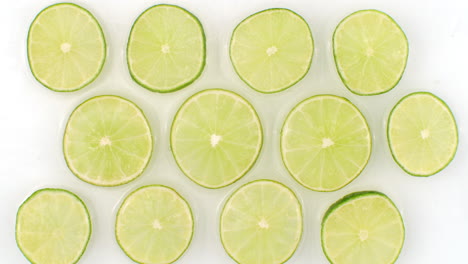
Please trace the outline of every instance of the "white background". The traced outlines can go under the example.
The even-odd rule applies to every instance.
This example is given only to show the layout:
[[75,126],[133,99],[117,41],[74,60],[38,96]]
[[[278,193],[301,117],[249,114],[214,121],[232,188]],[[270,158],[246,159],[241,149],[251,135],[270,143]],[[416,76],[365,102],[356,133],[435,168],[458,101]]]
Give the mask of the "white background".
[[[76,1],[94,14],[102,25],[108,44],[108,57],[102,73],[95,82],[78,92],[60,93],[50,91],[36,82],[29,72],[26,55],[26,40],[29,24],[40,10],[53,2],[49,0],[9,0],[4,2],[0,11],[0,74],[1,78],[0,125],[0,263],[28,263],[14,243],[15,217],[18,206],[34,191],[43,187],[57,187],[66,188],[78,194],[88,205],[93,220],[93,233],[87,250],[79,263],[132,263],[119,248],[114,238],[114,218],[121,199],[132,190],[145,184],[160,183],[173,187],[188,199],[195,213],[196,227],[192,244],[178,263],[194,263],[215,264],[234,263],[223,250],[218,235],[218,219],[220,207],[229,193],[246,182],[261,178],[276,179],[291,187],[303,201],[305,226],[303,238],[297,251],[288,263],[327,263],[320,245],[320,224],[323,214],[330,204],[348,193],[363,190],[379,190],[392,198],[401,211],[406,225],[406,242],[397,263],[418,264],[467,263],[466,252],[468,248],[468,149],[467,140],[468,118],[467,66],[468,56],[468,8],[463,0],[380,0],[314,0],[234,0],[216,0],[166,1],[185,7],[199,18],[205,29],[207,40],[207,65],[200,79],[186,89],[170,94],[152,93],[138,86],[130,79],[125,62],[126,39],[133,21],[145,9],[160,2],[144,0],[114,0]],[[238,92],[249,100],[259,112],[265,131],[264,147],[254,168],[239,182],[219,190],[208,190],[197,185],[184,176],[176,166],[168,146],[169,126],[176,110],[186,98],[197,91],[208,88],[225,88]],[[330,93],[347,97],[361,109],[369,121],[374,139],[373,153],[367,168],[354,182],[339,191],[328,193],[318,193],[303,188],[288,175],[280,159],[278,133],[285,116],[293,106],[306,97],[323,93]],[[65,122],[73,108],[89,97],[102,94],[115,94],[129,98],[141,106],[147,116],[155,134],[155,152],[148,168],[140,178],[124,186],[111,188],[95,187],[79,180],[66,168],[61,149],[61,142]],[[235,74],[228,58],[227,50],[231,32],[238,22],[254,12],[271,7],[287,7],[302,15],[311,27],[316,45],[312,67],[304,79],[287,91],[271,95],[260,94],[247,87]],[[330,49],[330,42],[333,30],[340,20],[354,10],[374,8],[387,12],[400,24],[409,39],[410,53],[405,74],[397,87],[384,95],[365,97],[354,95],[343,86],[335,70]],[[432,92],[444,99],[451,108],[459,125],[460,141],[458,152],[452,163],[437,175],[427,178],[419,178],[407,175],[394,163],[387,147],[385,133],[385,121],[393,105],[403,96],[411,92],[423,90]]]

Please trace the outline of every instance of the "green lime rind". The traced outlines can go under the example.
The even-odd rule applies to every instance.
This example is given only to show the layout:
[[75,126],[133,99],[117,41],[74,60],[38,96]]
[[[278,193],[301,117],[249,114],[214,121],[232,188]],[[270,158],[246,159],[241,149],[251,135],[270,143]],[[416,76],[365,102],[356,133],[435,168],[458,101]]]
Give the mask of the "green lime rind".
[[376,12],[383,15],[392,21],[397,28],[402,32],[405,37],[406,43],[406,51],[405,49],[406,54],[405,63],[399,78],[396,79],[395,83],[386,90],[380,92],[370,93],[361,93],[351,88],[338,68],[338,63],[336,53],[333,47],[333,55],[336,69],[341,80],[347,89],[351,92],[357,95],[364,96],[380,95],[390,91],[397,86],[404,74],[407,64],[409,53],[409,43],[406,35],[403,30],[399,25],[392,17],[385,13],[379,10],[373,9],[365,9],[363,10],[356,11],[345,17],[338,25],[335,29],[332,38],[332,46],[334,47],[335,37],[337,30],[344,21],[348,18],[358,13],[362,12],[371,11]]
[[[438,173],[444,169],[451,163],[455,156],[458,149],[459,139],[458,128],[457,123],[453,114],[449,106],[440,98],[433,94],[429,92],[415,92],[407,95],[400,99],[396,104],[391,111],[387,120],[387,127],[386,132],[387,136],[388,144],[393,160],[397,163],[399,167],[407,173],[412,176],[421,177],[428,177],[434,175]],[[451,119],[455,126],[456,142],[455,149],[445,165],[433,172],[428,174],[421,174],[415,173],[406,168],[397,158],[392,147],[392,143],[390,135],[390,121],[393,114],[395,110],[403,101],[409,97],[415,95],[419,94],[428,95],[435,99],[443,105],[444,105],[450,114]]]
[[[234,183],[238,181],[244,177],[252,168],[256,163],[258,159],[263,148],[264,136],[263,125],[262,127],[261,121],[257,112],[251,103],[247,99],[240,95],[232,91],[227,90],[218,88],[213,88],[200,91],[192,95],[184,101],[177,111],[174,117],[171,125],[170,142],[171,153],[172,153],[175,161],[180,170],[193,182],[205,188],[210,189],[219,189],[225,187]],[[209,91],[219,91],[229,93],[237,97],[240,97],[245,102],[255,115],[255,119],[258,120],[260,132],[260,138],[259,147],[255,155],[255,157],[247,168],[245,168],[244,172],[233,180],[219,186],[211,186],[198,182],[186,173],[181,164],[175,153],[174,146],[174,132],[173,134],[175,122],[181,111],[186,103],[200,94]]]
[[[34,78],[45,87],[53,91],[58,92],[71,92],[79,90],[85,87],[91,83],[95,81],[102,71],[103,67],[104,67],[107,56],[107,44],[104,33],[100,24],[92,13],[86,9],[76,4],[72,3],[65,2],[63,3],[59,3],[50,5],[45,8],[39,12],[33,20],[30,26],[28,31],[27,42],[27,56],[29,68]],[[74,89],[62,90],[54,88],[40,80],[34,72],[31,61],[30,49],[29,47],[32,27],[40,16],[42,14],[49,9],[56,7],[61,5],[69,5],[78,8],[88,14],[90,18],[94,21],[99,29],[100,33],[103,43],[103,58],[101,62],[98,70],[94,76],[91,79],[80,86]]]
[[[280,132],[280,153],[284,164],[286,169],[291,176],[301,185],[306,188],[310,190],[321,192],[332,192],[343,188],[348,185],[356,179],[362,172],[366,167],[372,155],[373,144],[372,135],[369,125],[365,117],[359,108],[346,98],[340,96],[329,94],[322,94],[320,95],[315,95],[304,99],[294,106],[288,114],[283,123],[282,128]],[[351,106],[362,118],[364,122],[368,132],[369,136],[369,152],[368,156],[361,169],[352,177],[346,182],[342,185],[336,188],[330,189],[323,189],[313,188],[300,180],[291,170],[286,164],[285,159],[285,155],[283,145],[283,138],[285,126],[289,120],[291,115],[295,113],[298,108],[302,106],[305,102],[318,97],[333,97],[338,99],[343,100]]]
[[67,166],[74,175],[81,180],[85,182],[96,186],[105,187],[113,187],[123,185],[128,183],[140,177],[144,173],[150,162],[152,158],[154,149],[154,138],[151,127],[146,116],[141,108],[136,104],[128,99],[120,96],[114,95],[99,95],[90,98],[84,101],[76,107],[70,115],[69,120],[73,115],[81,106],[90,101],[94,99],[105,97],[113,97],[118,98],[125,101],[129,103],[133,106],[140,111],[145,121],[150,133],[151,138],[150,153],[146,163],[139,174],[132,178],[130,178],[125,181],[115,184],[98,184],[94,182],[85,179],[81,177],[77,171],[73,170],[69,160],[67,157],[65,147],[66,131],[68,130],[69,122],[67,120],[67,124],[64,130],[64,135],[62,141],[62,151],[64,155],[65,163],[66,161]]
[[[315,45],[313,35],[308,24],[304,18],[295,12],[289,9],[285,8],[269,8],[255,13],[250,15],[241,21],[235,28],[231,36],[229,50],[229,56],[234,69],[236,73],[243,82],[256,91],[261,93],[268,94],[276,93],[281,92],[295,85],[305,77],[309,71],[312,64],[313,59],[315,52]],[[312,47],[312,53],[310,57],[310,61],[308,62],[308,66],[303,75],[299,77],[296,81],[286,86],[276,90],[270,91],[264,91],[259,89],[255,87],[249,82],[244,78],[242,76],[237,68],[233,62],[232,54],[231,50],[234,34],[240,25],[241,25],[246,21],[255,16],[264,12],[274,11],[275,10],[281,10],[288,11],[295,15],[303,21],[307,26],[310,35]]]
[[260,182],[270,182],[279,185],[287,190],[295,198],[296,204],[299,209],[299,214],[301,219],[300,224],[301,222],[300,231],[300,235],[294,248],[290,254],[281,262],[276,264],[281,264],[285,263],[292,258],[292,257],[297,250],[303,237],[304,226],[303,223],[303,210],[302,205],[296,193],[291,189],[284,184],[280,182],[274,180],[266,179],[259,179],[244,184],[242,185],[229,195],[225,202],[221,211],[219,223],[219,231],[221,242],[226,253],[230,256],[232,260],[239,264],[246,264],[240,262],[234,257],[232,253],[228,251],[223,240],[222,224],[223,214],[226,208],[226,206],[233,197],[241,190],[248,185]]
[[[188,86],[198,79],[201,75],[206,65],[206,37],[203,26],[197,17],[190,12],[180,6],[168,4],[158,4],[152,6],[147,9],[141,14],[139,15],[133,24],[127,41],[126,54],[127,67],[128,67],[131,78],[138,84],[142,87],[148,90],[153,92],[164,93],[169,93],[177,91]],[[160,7],[162,6],[173,7],[178,9],[184,12],[192,18],[198,25],[200,27],[203,41],[203,56],[202,63],[198,72],[193,78],[180,85],[175,87],[171,89],[159,89],[153,88],[143,82],[132,72],[128,56],[129,52],[129,48],[133,30],[136,24],[141,17],[152,9],[156,7]]]
[[34,261],[31,257],[26,254],[24,249],[19,241],[18,236],[18,227],[19,215],[23,207],[27,202],[31,201],[34,197],[42,192],[64,192],[70,195],[76,199],[83,207],[87,215],[88,222],[89,226],[88,232],[88,236],[84,246],[81,252],[77,257],[72,264],[74,264],[78,262],[86,251],[92,232],[92,223],[88,208],[84,202],[77,195],[70,191],[64,189],[58,188],[44,188],[36,191],[32,194],[22,203],[18,209],[16,216],[15,233],[15,240],[18,247],[25,258],[30,262],[34,264],[47,264],[45,263],[39,263]]
[[[174,263],[182,257],[189,247],[193,239],[195,224],[193,212],[191,207],[187,200],[174,189],[168,186],[163,185],[159,184],[152,184],[148,185],[142,186],[134,190],[126,196],[122,202],[120,207],[116,215],[116,219],[114,227],[117,231],[117,225],[119,221],[119,216],[122,209],[122,205],[134,194],[139,191],[146,188],[156,187],[160,187],[168,189],[174,193],[186,204],[188,209],[189,209],[190,215],[192,222],[192,226],[191,235],[189,240],[186,246],[177,258],[176,258],[171,262],[167,263]],[[128,253],[124,248],[116,232],[115,233],[116,240],[119,246],[126,255],[132,260],[137,263],[143,264],[145,263],[140,262]]]
[[[335,210],[339,208],[343,205],[355,199],[367,196],[378,196],[382,197],[386,200],[399,212],[398,208],[396,206],[392,200],[386,195],[380,192],[376,191],[358,191],[360,192],[355,192],[347,195],[343,197],[331,205],[324,215],[321,225],[321,240],[322,250],[329,262],[333,264],[333,261],[327,253],[324,246],[324,225],[328,219],[328,218]],[[396,262],[400,254],[404,244],[405,236],[405,227],[403,219],[400,212],[399,215],[400,219],[403,229],[403,240],[400,248],[394,260],[387,264],[392,264]]]

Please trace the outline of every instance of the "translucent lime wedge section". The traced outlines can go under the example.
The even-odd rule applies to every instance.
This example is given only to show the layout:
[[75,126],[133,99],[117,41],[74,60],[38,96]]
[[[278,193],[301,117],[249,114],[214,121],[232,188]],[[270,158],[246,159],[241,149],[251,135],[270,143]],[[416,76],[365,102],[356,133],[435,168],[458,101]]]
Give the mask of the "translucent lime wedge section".
[[388,122],[387,133],[389,145],[394,159],[404,171],[415,176],[430,176],[444,169],[451,161],[454,157],[458,146],[458,135],[456,122],[450,109],[441,99],[430,93],[424,92],[416,92],[408,95],[401,99],[393,109],[389,117]]
[[286,119],[281,132],[281,151],[284,164],[292,176],[305,187],[317,191],[332,191],[342,188],[356,178],[366,166],[370,157],[372,140],[369,127],[363,115],[351,102],[344,98],[331,95],[317,95],[309,98],[301,102],[291,111]]
[[386,264],[391,264],[396,261],[404,244],[405,230],[402,218],[398,210],[391,200],[382,193],[371,191],[354,193],[346,196],[331,206],[326,213],[322,222],[322,248],[330,263],[337,264],[348,264],[352,263],[367,264],[373,264],[377,263]]
[[181,170],[192,180],[203,187],[212,188],[219,188],[228,185],[241,178],[254,165],[262,146],[262,129],[260,121],[256,112],[249,102],[240,96],[230,91],[218,89],[211,89],[197,93],[184,102],[174,118],[171,131],[171,146],[174,157]]
[[128,40],[127,53],[127,61],[130,73],[133,79],[142,86],[150,90],[158,92],[171,92],[183,88],[195,81],[200,75],[204,67],[206,53],[204,32],[200,21],[193,15],[183,8],[176,6],[163,4],[154,6],[148,9],[138,17],[133,26]]
[[77,5],[69,3],[61,3],[47,7],[39,13],[31,24],[28,35],[27,49],[29,64],[34,77],[42,84],[51,90],[65,92],[74,91],[84,87],[97,78],[104,64],[106,53],[106,44],[102,30],[98,22],[90,12]]
[[395,87],[401,78],[406,66],[408,54],[408,42],[404,33],[397,23],[389,16],[382,12],[375,10],[362,10],[351,14],[341,21],[335,30],[333,37],[333,49],[337,71],[346,87],[352,92],[361,95],[372,95],[384,93]]
[[302,234],[303,220],[301,204],[295,194],[288,188],[280,183],[269,180],[257,180],[249,183],[241,187],[233,193],[227,201],[221,214],[220,227],[221,240],[226,252],[239,264],[278,264],[286,262],[294,253],[300,241]]
[[16,224],[16,238],[17,244],[24,255],[31,263],[40,264],[69,264],[78,262],[86,248],[91,234],[91,223],[88,211],[81,199],[71,192],[61,189],[41,189],[32,194],[18,209]]
[[191,210],[189,204],[174,190],[168,187],[159,185],[148,185],[140,188],[128,195],[123,202],[117,214],[115,232],[118,243],[124,252],[133,260],[138,263],[153,264],[162,264],[171,263],[177,260],[183,254],[190,244],[193,234],[194,222]]
[[265,10],[254,14],[242,21],[235,29],[232,35],[230,46],[230,55],[232,63],[236,71],[242,80],[255,90],[265,93],[272,93],[281,91],[293,85],[303,78],[308,71],[310,67],[314,50],[314,45],[312,35],[308,25],[303,18],[291,10],[278,8]]
[[124,184],[138,177],[144,170],[149,162],[153,147],[153,140],[149,125],[142,111],[133,103],[121,97],[108,95],[94,97],[84,102],[75,109],[69,119],[64,133],[63,148],[65,159],[69,168],[77,177],[86,182],[100,186],[112,186]]

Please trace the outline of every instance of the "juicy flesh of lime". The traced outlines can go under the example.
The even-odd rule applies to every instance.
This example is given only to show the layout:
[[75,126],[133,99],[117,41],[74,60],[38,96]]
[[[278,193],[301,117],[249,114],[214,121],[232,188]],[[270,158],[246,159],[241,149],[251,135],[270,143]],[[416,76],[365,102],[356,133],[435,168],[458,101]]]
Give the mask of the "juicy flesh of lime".
[[261,124],[255,111],[242,97],[226,91],[218,90],[209,90],[198,94],[189,99],[181,108],[175,118],[171,134],[171,145],[178,164],[189,177],[201,185],[208,187],[219,187],[229,184],[245,174],[255,161],[261,147],[262,141]]
[[53,89],[60,90],[71,90],[79,88],[91,81],[99,72],[102,66],[106,54],[105,49],[105,43],[100,26],[94,18],[84,10],[73,5],[64,4],[60,4],[49,8],[42,12],[33,23],[31,27],[28,39],[28,52],[31,69],[38,80],[45,85]]
[[371,141],[370,132],[365,119],[355,106],[341,98],[333,96],[318,96],[307,100],[295,108],[288,117],[283,128],[281,139],[282,156],[287,168],[296,179],[306,186],[315,190],[324,191],[336,190],[345,185],[359,175],[369,159],[371,148]]
[[411,173],[419,175],[431,175],[443,168],[450,162],[456,150],[458,139],[456,123],[450,110],[442,101],[430,94],[423,93],[411,95],[404,99],[396,106],[391,115],[389,122],[389,140],[392,152],[401,166]]
[[345,203],[330,213],[324,224],[323,235],[324,248],[328,257],[332,262],[338,264],[343,263],[391,263],[397,258],[404,239],[404,227],[399,212],[389,200],[379,195],[372,195],[354,199]]
[[86,181],[101,185],[110,185],[122,183],[132,179],[141,174],[149,160],[152,149],[152,138],[149,126],[142,112],[132,103],[122,98],[111,96],[103,96],[91,99],[78,107],[69,119],[64,138],[64,150],[68,164],[74,173]]
[[80,257],[86,246],[90,233],[90,223],[88,219],[88,212],[81,202],[74,196],[64,191],[40,191],[22,205],[18,214],[17,231],[17,241],[22,251],[28,259],[35,263],[71,263],[75,261]]
[[277,183],[269,181],[257,181],[240,188],[228,201],[222,213],[221,220],[221,235],[223,244],[228,253],[237,261],[241,263],[282,263],[293,254],[299,242],[302,231],[302,218],[300,205],[298,200],[290,190],[283,186]]
[[142,84],[152,89],[163,91],[169,91],[185,85],[192,81],[200,72],[203,66],[205,56],[203,30],[198,21],[190,14],[186,11],[177,7],[165,5],[159,5],[148,10],[136,21],[131,33],[128,48],[128,61],[131,73]]
[[130,195],[124,202],[118,214],[116,229],[117,238],[123,250],[133,259],[143,263],[171,263],[177,259],[185,250],[188,246],[192,237],[193,221],[189,205],[174,191],[168,188],[161,186],[148,186],[140,189]]
[[232,38],[230,51],[233,64],[242,79],[255,89],[265,92],[276,92],[291,86],[304,76],[310,65],[313,53],[313,42],[309,27],[305,21],[292,11],[281,9],[265,11],[254,15],[240,23],[234,32]]
[[408,54],[408,46],[406,38],[403,32],[399,27],[390,17],[377,11],[370,10],[358,12],[346,18],[338,27],[334,35],[333,46],[334,44],[334,53],[338,69],[340,74],[348,88],[355,92],[362,94],[373,94],[385,92],[394,87],[399,80],[405,68]]

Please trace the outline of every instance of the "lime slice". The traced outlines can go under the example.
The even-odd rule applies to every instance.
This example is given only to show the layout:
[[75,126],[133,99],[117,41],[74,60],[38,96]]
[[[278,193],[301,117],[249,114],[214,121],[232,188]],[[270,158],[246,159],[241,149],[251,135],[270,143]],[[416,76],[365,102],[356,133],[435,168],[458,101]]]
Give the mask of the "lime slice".
[[124,184],[136,178],[144,171],[151,157],[153,145],[153,141],[149,125],[142,111],[133,103],[123,98],[116,96],[97,96],[85,101],[74,110],[69,119],[64,133],[63,148],[65,159],[69,168],[77,177],[86,182],[100,186],[112,186]]
[[366,166],[371,154],[371,134],[367,123],[363,115],[351,102],[344,98],[331,95],[320,95],[311,97],[298,104],[289,114],[284,123],[281,134],[281,151],[284,164],[292,176],[305,187],[317,191],[332,191],[342,188],[356,178]]
[[222,243],[227,253],[237,262],[241,264],[277,264],[286,262],[295,252],[302,236],[303,220],[301,204],[295,194],[288,188],[280,183],[269,180],[258,180],[244,185],[234,192],[227,201],[221,214],[220,223],[220,232]]
[[149,264],[160,264],[171,263],[177,260],[185,251],[188,247],[192,239],[194,224],[191,210],[187,202],[175,191],[169,187],[158,185],[151,185],[142,187],[131,193],[123,202],[117,214],[116,223],[116,238],[120,246],[127,255],[135,262]]
[[454,157],[457,149],[458,141],[458,135],[456,122],[449,108],[441,99],[430,93],[424,92],[418,92],[407,95],[400,100],[393,109],[389,117],[387,131],[389,146],[394,159],[403,170],[412,175],[417,176],[430,176],[444,169],[451,161]]
[[102,30],[98,22],[90,12],[77,5],[69,3],[59,3],[46,8],[39,13],[31,24],[29,31],[27,45],[27,49],[29,64],[33,75],[39,82],[48,88],[55,91],[66,92],[74,91],[84,87],[96,79],[103,67],[106,56],[106,44]]
[[404,224],[401,216],[397,208],[389,198],[381,193],[372,191],[354,193],[346,196],[331,206],[326,213],[323,219],[321,235],[322,241],[322,248],[330,263],[337,264],[348,264],[352,263],[367,264],[373,264],[377,263],[388,264],[394,263],[398,257],[403,246],[405,234]]
[[175,91],[187,86],[193,82],[200,76],[205,64],[205,57],[206,53],[204,32],[200,21],[193,15],[183,8],[177,6],[161,4],[151,7],[144,12],[138,17],[133,26],[128,40],[127,53],[127,61],[130,73],[133,79],[142,86],[150,90],[163,93]]
[[406,66],[408,54],[408,42],[404,33],[397,23],[389,16],[382,12],[375,10],[362,10],[354,13],[342,20],[335,30],[333,37],[333,51],[337,70],[344,84],[351,92],[361,95],[374,95],[387,92],[397,85],[402,76]]
[[250,103],[240,96],[230,91],[218,89],[212,89],[197,93],[185,101],[175,116],[172,126],[170,139],[172,151],[175,159],[181,170],[193,181],[206,188],[219,188],[230,184],[241,178],[253,165],[257,159],[262,146],[262,129],[260,121],[256,112]]
[[16,238],[17,244],[24,255],[31,263],[40,264],[52,264],[50,263],[63,264],[76,263],[80,258],[86,249],[91,233],[91,223],[88,211],[81,199],[74,194],[66,190],[60,189],[41,189],[32,194],[18,209],[16,224]]
[[263,93],[272,93],[284,90],[301,80],[306,74],[310,67],[314,50],[314,45],[312,35],[308,25],[302,17],[290,10],[279,8],[275,8],[262,11],[252,15],[242,21],[235,29],[232,35],[230,46],[230,55],[232,63],[237,73],[242,80],[251,87],[256,90]]

